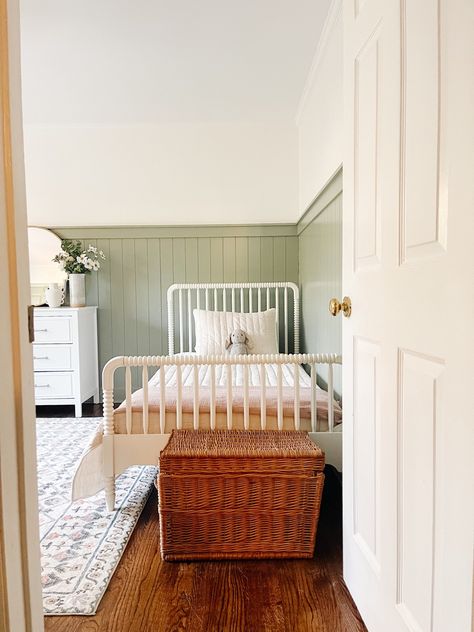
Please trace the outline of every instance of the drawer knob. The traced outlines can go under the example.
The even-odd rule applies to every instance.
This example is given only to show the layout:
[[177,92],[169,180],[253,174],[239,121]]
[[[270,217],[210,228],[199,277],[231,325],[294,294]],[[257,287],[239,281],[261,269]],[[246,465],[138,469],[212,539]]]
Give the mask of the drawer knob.
[[36,360],[47,360],[50,358],[47,356],[34,356],[33,359]]
[[40,384],[42,385],[35,384],[35,388],[50,388],[50,385],[48,384]]
[[46,328],[42,328],[40,329],[36,329],[33,331],[38,332],[46,332],[49,330]]

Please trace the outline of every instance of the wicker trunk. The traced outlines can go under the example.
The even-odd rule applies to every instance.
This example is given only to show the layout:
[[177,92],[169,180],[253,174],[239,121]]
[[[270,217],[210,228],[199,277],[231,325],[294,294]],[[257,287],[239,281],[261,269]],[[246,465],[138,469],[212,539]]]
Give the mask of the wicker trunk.
[[168,444],[160,455],[160,472],[158,481],[161,545],[162,556],[166,560],[256,558],[305,558],[313,556],[324,478],[324,452],[313,443],[306,432],[264,431],[214,431],[174,430]]

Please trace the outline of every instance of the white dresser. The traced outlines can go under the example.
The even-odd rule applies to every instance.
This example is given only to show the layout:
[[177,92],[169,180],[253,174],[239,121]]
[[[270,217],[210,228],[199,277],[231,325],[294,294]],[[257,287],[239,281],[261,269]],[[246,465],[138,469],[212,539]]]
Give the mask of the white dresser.
[[82,403],[92,396],[97,404],[99,399],[97,328],[97,307],[71,308],[67,307],[53,308],[41,307],[34,310],[34,325],[35,339],[33,347],[34,367],[35,401],[36,405],[61,405],[70,404],[75,406],[75,417],[82,417]]

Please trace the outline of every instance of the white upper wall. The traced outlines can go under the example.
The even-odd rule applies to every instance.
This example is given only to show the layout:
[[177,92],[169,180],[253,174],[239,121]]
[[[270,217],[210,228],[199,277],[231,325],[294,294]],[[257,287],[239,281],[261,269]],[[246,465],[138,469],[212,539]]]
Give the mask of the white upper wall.
[[297,196],[297,138],[295,130],[288,125],[221,123],[208,124],[76,127],[72,126],[28,126],[25,130],[25,156],[30,225],[47,226],[153,225],[203,224],[282,223],[294,220]]
[[299,141],[299,216],[303,214],[342,164],[343,156],[343,41],[342,18],[342,0],[333,0],[321,37],[317,51],[310,71],[297,114],[297,121]]
[[23,97],[28,211],[30,224],[47,226],[62,225],[292,222],[298,217],[298,134],[293,118],[331,0],[280,0],[244,0],[234,3],[212,0],[192,1],[138,0],[134,4],[123,0],[42,0],[21,0]]

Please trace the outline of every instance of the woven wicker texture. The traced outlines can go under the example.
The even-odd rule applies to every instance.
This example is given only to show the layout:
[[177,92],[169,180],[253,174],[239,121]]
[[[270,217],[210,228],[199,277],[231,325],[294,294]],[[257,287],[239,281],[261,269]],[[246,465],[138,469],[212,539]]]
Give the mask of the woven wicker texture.
[[175,430],[161,455],[159,481],[161,550],[164,560],[293,557],[309,557],[313,555],[324,477],[324,453],[302,432],[260,431],[197,431]]

